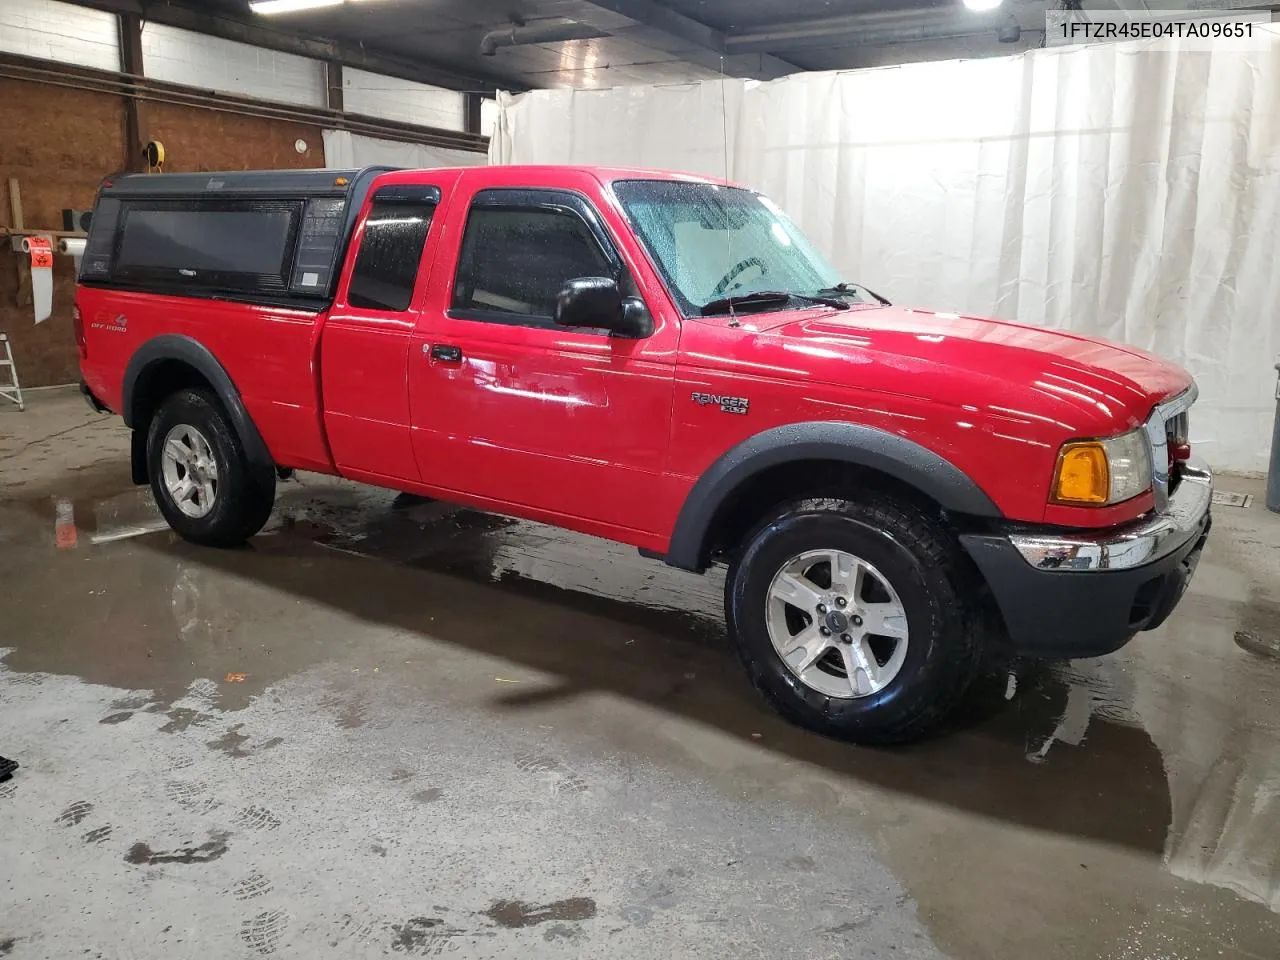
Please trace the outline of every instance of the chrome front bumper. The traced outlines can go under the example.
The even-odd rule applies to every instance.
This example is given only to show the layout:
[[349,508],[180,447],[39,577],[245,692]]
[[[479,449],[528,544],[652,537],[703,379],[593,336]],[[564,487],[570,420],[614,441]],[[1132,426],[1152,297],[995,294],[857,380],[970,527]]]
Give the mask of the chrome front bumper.
[[1157,561],[1173,553],[1203,532],[1210,508],[1213,486],[1212,475],[1203,463],[1194,459],[1184,466],[1181,480],[1164,509],[1125,527],[1103,531],[1056,534],[1036,533],[1010,535],[1009,540],[1026,562],[1037,570],[1086,571],[1131,569]]

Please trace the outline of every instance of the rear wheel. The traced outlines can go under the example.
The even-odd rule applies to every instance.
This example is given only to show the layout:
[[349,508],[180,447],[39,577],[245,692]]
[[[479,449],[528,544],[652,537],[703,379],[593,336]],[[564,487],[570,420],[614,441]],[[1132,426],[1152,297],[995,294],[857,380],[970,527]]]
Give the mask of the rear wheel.
[[185,388],[167,397],[149,425],[147,447],[149,475],[155,500],[169,525],[185,539],[208,546],[238,545],[259,531],[268,519],[274,502],[276,477],[273,468],[251,465],[218,400],[209,392]]
[[789,504],[754,529],[731,566],[726,585],[726,618],[738,652],[755,684],[785,717],[817,732],[862,743],[890,743],[919,738],[929,732],[954,705],[975,675],[979,654],[979,617],[965,595],[968,585],[954,540],[916,508],[885,497],[856,502],[836,499],[805,500]]

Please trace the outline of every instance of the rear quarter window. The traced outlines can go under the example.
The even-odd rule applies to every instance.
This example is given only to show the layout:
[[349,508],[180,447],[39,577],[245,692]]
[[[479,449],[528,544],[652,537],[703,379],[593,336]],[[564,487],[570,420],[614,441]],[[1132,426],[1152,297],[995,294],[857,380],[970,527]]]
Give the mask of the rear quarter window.
[[410,303],[434,210],[434,204],[380,203],[375,201],[367,220],[348,290],[348,303],[354,307],[399,312],[407,309]]

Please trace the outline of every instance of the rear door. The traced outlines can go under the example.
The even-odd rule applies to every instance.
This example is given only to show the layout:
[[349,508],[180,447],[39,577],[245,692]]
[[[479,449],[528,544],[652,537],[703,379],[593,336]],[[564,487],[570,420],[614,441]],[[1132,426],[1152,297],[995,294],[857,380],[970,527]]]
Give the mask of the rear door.
[[421,309],[420,303],[439,231],[433,227],[443,196],[442,183],[427,180],[376,187],[357,230],[332,310],[322,332],[319,354],[324,423],[333,459],[343,475],[379,483],[420,480],[410,434],[408,363],[411,338]]
[[[652,533],[658,526],[654,489],[664,469],[668,446],[678,322],[667,311],[650,277],[638,274],[635,253],[622,247],[594,200],[578,190],[489,187],[466,197],[461,189],[448,219],[447,241],[456,271],[434,282],[409,366],[415,447],[425,483],[566,525],[632,540],[624,530]],[[607,331],[559,327],[552,322],[556,296],[567,280],[584,276],[613,276],[627,294],[640,295],[655,318],[654,334],[639,340],[610,336]]]

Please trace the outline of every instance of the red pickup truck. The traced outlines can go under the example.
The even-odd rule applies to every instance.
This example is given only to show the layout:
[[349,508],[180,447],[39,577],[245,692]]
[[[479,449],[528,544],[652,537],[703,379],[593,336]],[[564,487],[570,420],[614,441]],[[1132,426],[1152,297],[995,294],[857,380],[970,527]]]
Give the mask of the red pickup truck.
[[656,559],[695,572],[725,561],[727,628],[753,682],[784,715],[809,728],[864,743],[917,738],[944,716],[974,675],[983,648],[999,643],[1027,656],[1068,657],[1106,654],[1169,616],[1193,572],[1210,526],[1211,475],[1192,459],[1186,431],[1197,388],[1183,369],[1136,349],[1053,330],[896,306],[839,275],[768,198],[724,182],[663,172],[565,167],[493,167],[472,169],[272,172],[123,176],[102,186],[81,268],[76,324],[85,392],[94,407],[116,411],[132,430],[134,481],[151,485],[161,512],[182,537],[214,547],[244,542],[268,520],[279,472],[306,469],[535,520],[630,544]]

